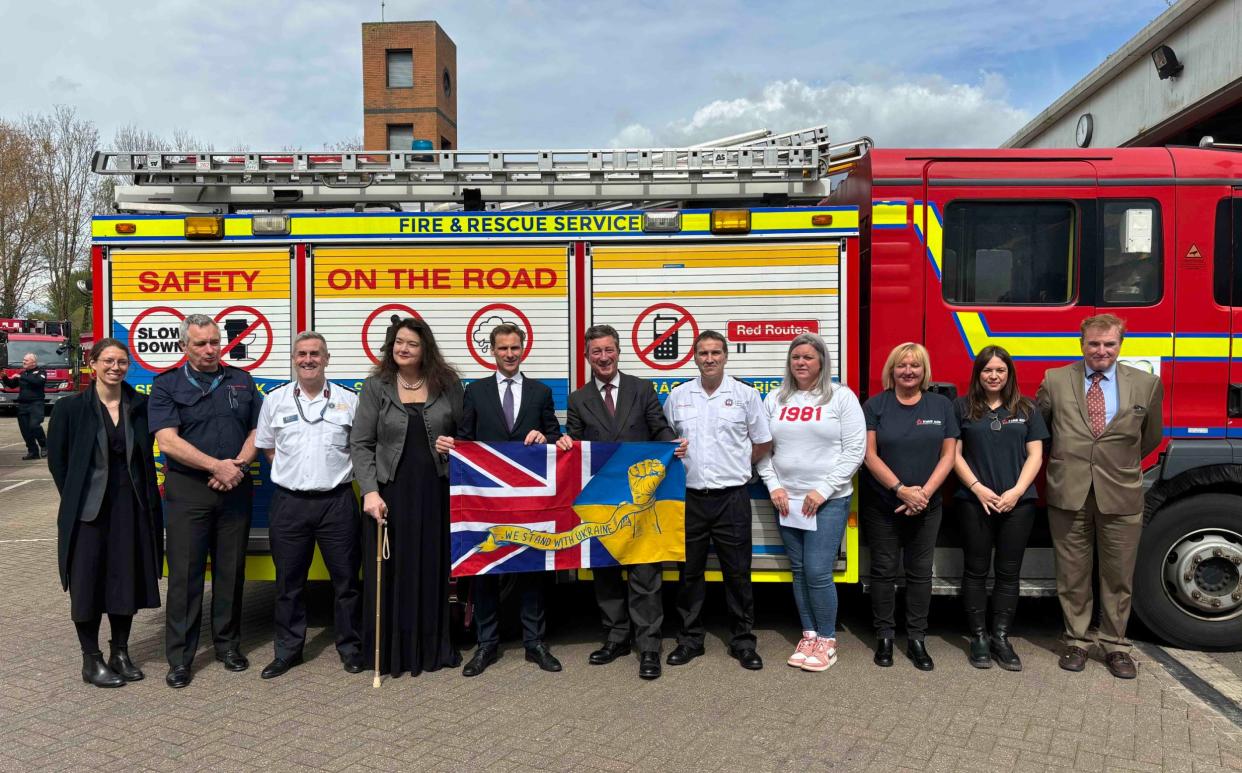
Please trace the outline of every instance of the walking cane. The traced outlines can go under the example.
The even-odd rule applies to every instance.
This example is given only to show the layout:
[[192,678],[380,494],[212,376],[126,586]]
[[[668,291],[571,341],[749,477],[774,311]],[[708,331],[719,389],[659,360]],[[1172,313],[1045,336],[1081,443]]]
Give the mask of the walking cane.
[[375,611],[375,643],[373,688],[379,688],[381,684],[380,668],[381,638],[381,605],[382,563],[387,554],[387,543],[386,520],[377,520],[376,525],[377,533]]

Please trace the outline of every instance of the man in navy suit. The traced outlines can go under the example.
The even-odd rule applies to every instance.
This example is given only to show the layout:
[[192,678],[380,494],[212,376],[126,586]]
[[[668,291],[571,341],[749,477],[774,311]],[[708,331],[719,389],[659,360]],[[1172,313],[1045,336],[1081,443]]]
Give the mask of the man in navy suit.
[[[457,439],[497,442],[507,441],[542,444],[561,440],[560,427],[556,417],[551,390],[547,385],[523,375],[519,370],[524,353],[525,333],[516,325],[500,324],[490,332],[490,347],[497,366],[495,376],[474,381],[465,389],[462,420],[458,426]],[[463,676],[477,676],[499,658],[499,583],[496,575],[482,575],[474,579],[474,609],[479,647],[463,669]],[[546,626],[541,574],[517,574],[517,591],[521,597],[521,616],[526,659],[546,671],[559,672],[562,667],[543,641]]]

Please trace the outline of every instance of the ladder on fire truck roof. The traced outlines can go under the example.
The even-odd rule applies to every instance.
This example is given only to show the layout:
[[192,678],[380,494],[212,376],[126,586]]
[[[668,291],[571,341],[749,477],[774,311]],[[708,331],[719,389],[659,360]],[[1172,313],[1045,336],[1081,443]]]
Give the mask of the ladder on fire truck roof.
[[476,205],[521,202],[579,202],[590,208],[626,203],[749,200],[816,200],[829,194],[829,177],[850,170],[874,143],[866,137],[835,145],[829,143],[826,125],[776,135],[760,130],[691,148],[529,151],[433,151],[281,152],[97,151],[92,166],[97,174],[132,177],[132,185],[117,185],[114,204],[119,212],[227,212],[245,210],[389,206],[398,210],[403,203]]

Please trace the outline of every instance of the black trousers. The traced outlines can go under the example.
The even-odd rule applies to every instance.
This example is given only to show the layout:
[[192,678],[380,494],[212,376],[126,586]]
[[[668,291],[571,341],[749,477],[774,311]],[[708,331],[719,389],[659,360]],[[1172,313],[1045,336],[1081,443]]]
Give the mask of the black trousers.
[[[528,649],[542,643],[546,632],[545,600],[542,586],[543,572],[514,574],[515,591],[520,597],[521,608],[520,615],[523,631],[523,644]],[[499,640],[500,577],[495,575],[481,575],[472,579],[474,612],[479,647],[498,647]]]
[[269,532],[272,556],[276,571],[275,634],[275,656],[287,660],[301,652],[305,641],[307,620],[304,590],[317,541],[334,590],[334,619],[337,651],[343,659],[360,653],[361,551],[361,516],[352,485],[346,484],[326,492],[299,492],[276,487],[269,512]]
[[706,592],[705,573],[709,544],[713,544],[721,566],[728,610],[732,621],[731,650],[755,648],[757,640],[752,631],[754,620],[754,603],[751,579],[752,546],[750,497],[744,485],[705,492],[687,489],[685,526],[686,542],[686,560],[683,567],[677,603],[682,622],[677,643],[702,648],[705,635],[702,613]]
[[875,630],[879,638],[893,638],[895,629],[896,582],[899,564],[904,564],[906,596],[906,626],[908,639],[920,641],[925,637],[930,602],[934,550],[942,516],[941,503],[930,506],[920,515],[893,514],[889,505],[873,495],[864,496],[861,512],[863,528],[870,551],[870,592]]
[[977,500],[959,500],[959,522],[963,539],[964,564],[962,590],[963,603],[971,632],[986,629],[987,592],[986,583],[990,568],[994,570],[995,578],[992,596],[993,619],[1007,629],[1015,611],[1019,594],[1020,570],[1036,512],[1034,500],[1021,501],[1009,513],[987,514]]
[[37,402],[23,402],[17,404],[17,420],[22,439],[26,444],[29,455],[38,456],[41,449],[46,448],[47,442],[46,436],[42,425],[44,416],[44,404],[41,400]]
[[218,492],[209,488],[206,479],[169,470],[165,479],[166,552],[169,573],[168,582],[165,650],[170,666],[191,665],[197,650],[202,613],[203,587],[208,556],[211,560],[212,582],[211,626],[214,646],[218,654],[239,647],[245,562],[252,507],[252,486],[248,478],[230,492]]
[[608,642],[628,642],[632,635],[640,651],[658,653],[661,648],[661,629],[663,620],[662,579],[660,563],[630,565],[624,568],[628,573],[628,581],[622,577],[622,567],[606,567],[593,570],[595,592]]

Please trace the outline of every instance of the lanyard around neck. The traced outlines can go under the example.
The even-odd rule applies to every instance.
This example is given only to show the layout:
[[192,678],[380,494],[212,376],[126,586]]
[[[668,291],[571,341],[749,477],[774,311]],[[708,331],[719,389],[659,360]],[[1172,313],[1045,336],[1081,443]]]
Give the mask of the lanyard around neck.
[[223,381],[225,373],[222,367],[220,372],[212,381],[208,388],[204,389],[200,381],[193,377],[188,361],[183,367],[186,378],[193,385],[205,396],[209,396]]
[[313,420],[307,419],[300,404],[300,385],[295,384],[294,389],[294,394],[295,406],[301,420],[306,423],[311,424],[316,424],[323,421],[327,410],[332,404],[330,401],[330,385],[326,381],[322,393],[324,400],[324,405],[318,417]]

